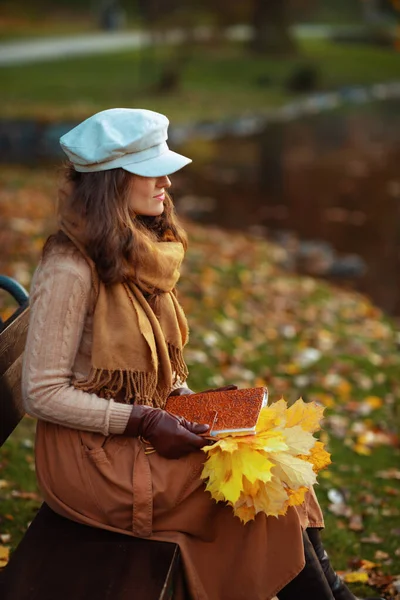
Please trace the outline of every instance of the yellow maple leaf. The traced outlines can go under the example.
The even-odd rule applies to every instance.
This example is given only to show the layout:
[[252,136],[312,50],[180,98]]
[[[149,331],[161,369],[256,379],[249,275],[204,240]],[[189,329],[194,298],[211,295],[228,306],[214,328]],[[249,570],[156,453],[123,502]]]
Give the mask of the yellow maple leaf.
[[201,449],[206,453],[214,453],[217,449],[221,451],[232,453],[238,449],[237,438],[231,435],[215,440],[217,441],[209,446],[205,446]]
[[227,501],[233,504],[239,499],[243,485],[243,459],[239,452],[231,455],[231,468],[225,472],[225,476],[220,482],[219,490],[224,495]]
[[245,524],[249,521],[254,519],[255,517],[255,509],[253,505],[249,506],[245,504],[242,505],[234,508],[234,514]]
[[296,490],[289,489],[287,490],[288,496],[288,502],[289,506],[297,506],[301,505],[304,501],[305,497],[306,492],[307,494],[308,488],[306,487],[301,487]]
[[318,401],[328,408],[335,406],[335,402],[333,396],[329,394],[323,393],[319,394],[318,395]]
[[225,498],[221,490],[221,482],[225,481],[232,469],[231,453],[223,453],[217,450],[205,461],[201,477],[208,480],[206,488],[211,494],[216,501],[224,500]]
[[255,496],[257,494],[260,487],[260,482],[256,481],[252,483],[248,481],[248,480],[245,476],[243,479],[243,493],[245,497],[251,498]]
[[288,452],[294,456],[299,455],[308,455],[315,444],[315,439],[311,433],[304,430],[300,425],[296,425],[289,428],[285,428],[282,432],[282,436],[287,445]]
[[223,494],[219,491],[219,484],[217,481],[209,479],[207,482],[205,490],[209,492],[214,500],[217,502],[224,502],[225,498]]
[[283,365],[283,370],[288,374],[296,374],[300,372],[300,367],[298,364],[294,363],[289,363],[285,365]]
[[253,500],[256,513],[260,512],[264,512],[266,515],[277,516],[286,514],[288,503],[288,496],[285,487],[280,480],[274,476],[270,481],[260,488]]
[[6,566],[9,560],[9,555],[10,551],[9,547],[1,545],[0,546],[0,568],[2,568]]
[[237,468],[240,468],[243,475],[247,478],[250,483],[253,483],[257,480],[265,482],[270,480],[272,477],[271,468],[275,465],[267,457],[265,453],[255,451],[250,447],[243,447],[236,457],[235,455]]
[[275,465],[272,470],[273,474],[290,488],[296,490],[300,487],[310,487],[316,483],[316,476],[312,464],[303,460],[285,453],[274,454],[273,461]]
[[[316,441],[311,432],[317,428],[324,409],[315,404],[305,405],[301,399],[294,408],[288,410],[286,401],[282,400],[262,410],[255,435],[239,436],[227,436],[218,440],[214,445],[203,448],[207,455],[201,477],[206,480],[206,489],[216,501],[224,501],[233,507],[234,514],[245,524],[260,512],[273,516],[284,515],[289,507],[301,504],[307,491],[316,481],[316,472],[330,463],[329,453],[325,452],[323,443]],[[291,417],[291,427],[287,426],[287,414]]]
[[286,427],[290,428],[296,425],[300,425],[304,430],[312,433],[320,429],[320,422],[323,416],[324,408],[326,408],[313,402],[306,403],[300,398],[287,410]]
[[269,430],[271,431],[261,432],[249,439],[248,443],[252,448],[266,452],[279,452],[288,450],[288,446],[284,438],[284,435],[282,431],[277,431]]
[[307,456],[301,457],[308,461],[313,465],[314,472],[318,473],[322,469],[326,468],[330,463],[331,465],[330,453],[326,451],[322,442],[316,441],[314,446],[311,450],[310,454]]
[[286,420],[287,403],[283,398],[276,402],[275,402],[268,406],[263,408],[260,412],[259,418],[256,427],[257,434],[259,432],[266,431],[275,427],[281,426],[285,424]]
[[369,405],[372,409],[376,409],[380,408],[383,404],[383,399],[377,396],[367,396],[369,397],[365,398],[364,402]]
[[360,562],[360,567],[361,565],[362,569],[367,571],[370,570],[374,569],[380,566],[380,564],[376,563],[373,562],[366,559],[362,559]]
[[358,443],[354,444],[353,449],[355,452],[361,455],[365,455],[366,456],[371,455],[372,451],[370,447],[363,443],[358,439]]
[[360,571],[356,572],[352,572],[344,574],[342,578],[343,578],[345,582],[350,583],[367,583],[368,581],[368,573]]
[[352,388],[351,384],[347,381],[346,380],[342,380],[336,387],[336,391],[342,400],[347,399],[350,393]]

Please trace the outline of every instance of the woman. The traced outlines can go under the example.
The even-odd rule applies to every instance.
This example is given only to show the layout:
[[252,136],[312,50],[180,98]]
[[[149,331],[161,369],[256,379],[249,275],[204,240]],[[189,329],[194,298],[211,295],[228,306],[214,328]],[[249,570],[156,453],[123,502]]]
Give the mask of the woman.
[[[31,316],[23,372],[23,392],[26,412],[38,418],[36,445],[37,477],[45,500],[54,511],[75,521],[139,537],[178,542],[182,552],[185,580],[193,600],[267,600],[277,593],[280,599],[298,598],[355,598],[330,572],[325,578],[312,544],[317,548],[320,539],[310,539],[304,530],[315,533],[323,525],[321,512],[313,492],[299,509],[290,508],[284,518],[268,518],[262,514],[244,527],[233,515],[231,508],[211,501],[199,477],[204,459],[204,433],[208,426],[177,418],[162,410],[170,393],[192,393],[186,385],[187,371],[182,352],[187,340],[186,318],[176,298],[175,289],[186,245],[186,236],[175,216],[168,190],[171,184],[168,176],[192,161],[169,150],[166,144],[168,121],[163,115],[140,109],[112,109],[93,115],[59,140],[70,161],[60,196],[58,233],[47,240],[31,289]],[[176,598],[183,597],[184,580],[178,583]],[[328,584],[329,576],[338,591],[333,594]],[[148,443],[156,450],[150,453]]]

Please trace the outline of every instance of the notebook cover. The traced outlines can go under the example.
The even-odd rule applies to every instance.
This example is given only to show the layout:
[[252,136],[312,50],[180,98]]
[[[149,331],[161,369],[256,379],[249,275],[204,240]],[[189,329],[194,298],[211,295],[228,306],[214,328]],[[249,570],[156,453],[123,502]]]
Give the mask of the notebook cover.
[[207,435],[215,436],[220,434],[235,433],[239,434],[254,433],[259,414],[263,406],[267,405],[268,397],[267,388],[262,387],[233,390],[199,393],[190,395],[172,396],[168,398],[165,409],[174,414],[198,423],[206,423],[211,425]]

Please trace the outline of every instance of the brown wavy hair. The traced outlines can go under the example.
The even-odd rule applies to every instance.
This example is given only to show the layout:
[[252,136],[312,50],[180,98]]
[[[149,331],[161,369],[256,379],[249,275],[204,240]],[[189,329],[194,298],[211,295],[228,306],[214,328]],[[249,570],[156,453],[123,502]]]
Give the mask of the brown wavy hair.
[[[181,241],[186,251],[187,245],[187,236],[176,215],[171,196],[166,191],[163,214],[154,217],[137,215],[131,208],[129,201],[129,190],[133,175],[121,168],[95,172],[82,173],[76,171],[71,163],[66,163],[62,174],[63,182],[60,188],[60,197],[58,207],[59,219],[66,212],[73,215],[85,223],[85,247],[89,256],[95,263],[100,279],[106,284],[113,284],[130,278],[135,265],[140,261],[143,252],[148,252],[148,245],[143,243],[143,237],[155,241]],[[64,243],[68,241],[64,233],[60,231],[48,239],[43,250],[44,254],[53,243]]]

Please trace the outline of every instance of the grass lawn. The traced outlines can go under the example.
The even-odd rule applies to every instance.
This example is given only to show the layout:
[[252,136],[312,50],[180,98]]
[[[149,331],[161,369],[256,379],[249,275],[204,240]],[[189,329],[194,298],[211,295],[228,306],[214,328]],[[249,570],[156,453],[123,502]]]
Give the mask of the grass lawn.
[[[400,401],[398,335],[392,323],[363,296],[337,289],[321,281],[288,273],[280,269],[282,250],[262,240],[235,233],[188,224],[190,245],[180,286],[180,297],[190,320],[191,337],[186,356],[190,371],[189,385],[198,390],[233,382],[239,386],[268,385],[272,402],[282,395],[291,402],[301,396],[306,400],[315,400],[325,405],[327,417],[321,437],[332,454],[333,464],[319,476],[317,491],[326,519],[325,544],[336,568],[356,577],[367,574],[370,585],[356,583],[351,586],[360,595],[377,595],[377,584],[384,581],[382,573],[392,576],[400,574],[400,510],[399,431]],[[52,220],[52,190],[56,183],[54,174],[45,171],[14,168],[0,171],[0,236],[8,235],[2,260],[11,275],[26,277],[26,286],[39,256],[41,244]],[[11,535],[6,545],[15,547],[39,504],[34,476],[34,462],[32,446],[34,421],[26,417],[0,452],[0,536]],[[388,598],[394,598],[387,586],[379,589]],[[3,314],[8,310],[3,303],[0,309]]]
[[251,111],[264,112],[295,97],[293,93],[287,91],[285,83],[298,65],[311,65],[318,71],[318,90],[333,90],[343,86],[362,85],[398,79],[400,71],[400,55],[392,50],[356,45],[340,45],[320,40],[302,40],[298,57],[283,59],[252,56],[246,53],[240,44],[228,44],[223,47],[204,46],[193,48],[189,56],[183,57],[182,78],[180,90],[169,93],[157,91],[155,83],[159,77],[163,66],[171,56],[172,48],[161,47],[150,50],[128,51],[100,56],[69,59],[53,62],[0,68],[1,87],[0,94],[0,113],[2,117],[23,116],[36,116],[44,119],[83,118],[94,112],[113,106],[141,106],[167,113],[174,123],[194,119],[218,119]]

